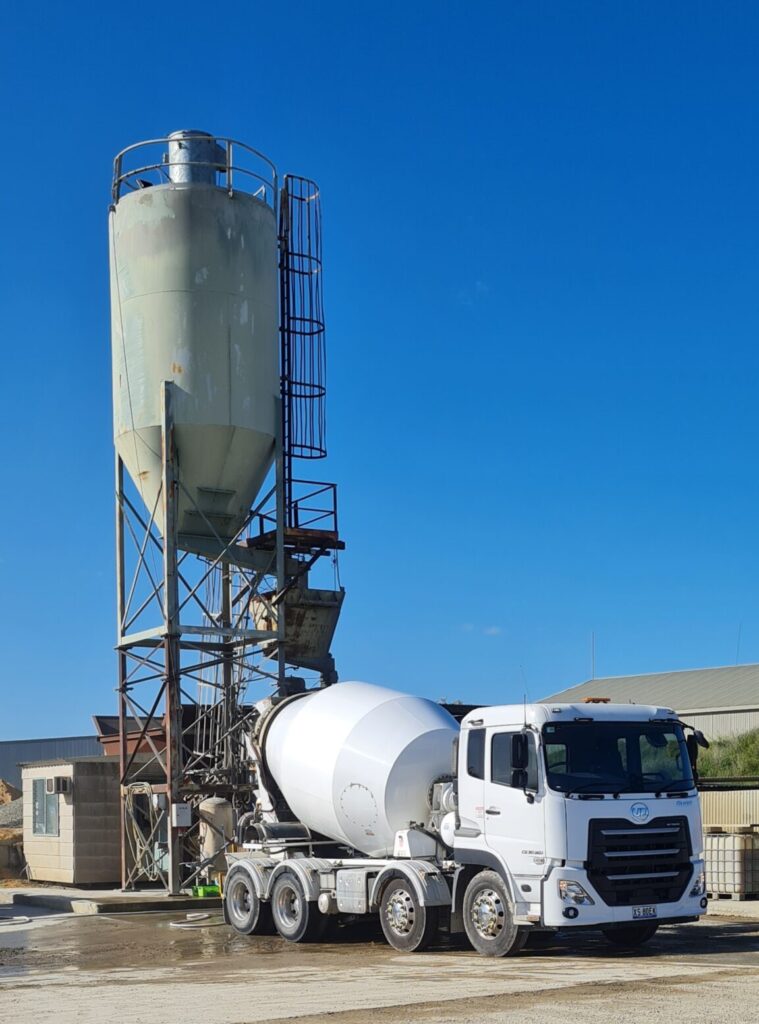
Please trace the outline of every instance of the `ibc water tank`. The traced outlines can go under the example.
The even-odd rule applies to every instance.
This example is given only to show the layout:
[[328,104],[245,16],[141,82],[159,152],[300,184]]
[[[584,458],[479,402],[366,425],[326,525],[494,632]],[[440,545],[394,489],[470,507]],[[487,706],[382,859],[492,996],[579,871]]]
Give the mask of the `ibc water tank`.
[[296,699],[276,711],[263,740],[266,764],[294,815],[313,830],[350,846],[366,855],[380,857],[392,854],[395,832],[413,822],[424,823],[428,817],[427,792],[434,779],[451,771],[453,741],[458,733],[458,724],[443,708],[427,700],[362,682],[344,682]]
[[[202,132],[181,132],[170,137],[157,184],[133,174],[123,185],[118,178],[110,218],[110,243],[114,427],[115,446],[149,511],[154,508],[161,480],[161,389],[164,380],[175,383],[175,443],[180,480],[179,507],[179,532],[231,536],[240,527],[272,463],[277,422],[276,400],[279,392],[278,337],[277,228],[271,192],[259,188],[260,181],[237,176],[240,190],[217,186],[221,156],[216,140]],[[156,511],[159,528],[163,529],[160,503]]]

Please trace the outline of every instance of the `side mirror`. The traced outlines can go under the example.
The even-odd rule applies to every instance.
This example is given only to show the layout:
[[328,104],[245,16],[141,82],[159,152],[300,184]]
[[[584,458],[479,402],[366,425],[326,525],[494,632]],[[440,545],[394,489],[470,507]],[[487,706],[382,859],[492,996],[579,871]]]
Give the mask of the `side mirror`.
[[706,738],[702,731],[698,730],[694,730],[693,734],[698,745],[699,746],[705,749],[709,749],[710,745],[709,741]]
[[698,773],[697,768],[699,749],[698,740],[694,734],[688,734],[686,741],[686,747],[691,767],[695,780],[698,781]]
[[[528,766],[528,739],[526,733],[516,733],[512,736],[511,751],[511,765],[513,774],[518,770],[524,772]],[[513,781],[511,785],[516,785]]]
[[525,791],[529,804],[534,802],[534,793],[538,791],[537,777],[530,778],[536,774],[530,770],[530,739],[526,731],[512,735],[511,752],[511,787]]

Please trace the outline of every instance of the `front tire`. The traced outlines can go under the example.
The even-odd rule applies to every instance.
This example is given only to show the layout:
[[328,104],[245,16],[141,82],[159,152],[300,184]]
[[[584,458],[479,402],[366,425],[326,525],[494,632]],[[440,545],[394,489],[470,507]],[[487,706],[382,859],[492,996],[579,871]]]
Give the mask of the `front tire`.
[[233,868],[228,874],[224,887],[224,912],[226,921],[240,934],[246,935],[257,934],[271,934],[272,930],[271,910],[269,905],[261,901],[257,894],[253,880],[244,868]]
[[405,952],[417,952],[427,948],[436,934],[439,926],[439,907],[427,907],[422,905],[411,883],[402,877],[390,878],[383,890],[379,907],[380,921],[385,938],[390,945],[397,950]]
[[471,880],[465,892],[463,904],[463,916],[466,935],[473,948],[481,955],[495,957],[514,955],[522,949],[527,939],[527,930],[518,928],[514,920],[513,905],[506,887],[500,876],[495,871],[485,870],[480,872]]
[[308,900],[300,879],[291,870],[285,870],[275,880],[271,895],[271,907],[274,926],[281,937],[292,942],[305,942],[316,941],[322,936],[327,924],[327,917],[319,911],[316,902]]
[[625,948],[636,948],[649,941],[656,933],[658,929],[658,924],[651,923],[639,925],[632,925],[624,927],[603,930],[604,937],[613,945]]

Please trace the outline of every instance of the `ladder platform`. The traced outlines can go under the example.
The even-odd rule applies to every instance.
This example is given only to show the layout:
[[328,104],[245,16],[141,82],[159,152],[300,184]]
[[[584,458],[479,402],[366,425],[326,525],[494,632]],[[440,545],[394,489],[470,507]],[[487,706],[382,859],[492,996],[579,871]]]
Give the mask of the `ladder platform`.
[[[336,531],[323,530],[306,528],[286,527],[284,531],[284,538],[285,548],[290,552],[308,553],[320,550],[335,550],[340,551],[345,549],[345,544],[339,537]],[[276,530],[271,530],[254,537],[247,538],[248,547],[260,550],[274,550],[276,546]]]

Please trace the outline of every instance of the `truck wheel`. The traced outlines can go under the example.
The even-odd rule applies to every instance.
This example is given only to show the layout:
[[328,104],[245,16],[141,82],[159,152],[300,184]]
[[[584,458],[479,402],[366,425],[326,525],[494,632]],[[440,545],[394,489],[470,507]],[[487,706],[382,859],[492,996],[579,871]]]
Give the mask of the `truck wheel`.
[[650,940],[656,934],[659,924],[653,923],[637,925],[631,925],[626,927],[605,929],[603,933],[606,939],[614,945],[629,948],[635,948]]
[[272,933],[271,911],[269,905],[261,901],[256,892],[253,880],[243,868],[233,869],[228,874],[224,887],[224,913],[227,921],[238,933],[246,935]]
[[485,870],[480,872],[471,880],[465,892],[463,904],[463,915],[466,934],[473,948],[479,953],[486,956],[501,957],[515,954],[523,948],[528,935],[527,930],[518,928],[514,920],[512,903],[505,885],[500,876],[495,871]]
[[397,950],[407,952],[421,951],[427,948],[437,932],[439,923],[439,911],[437,907],[428,907],[422,906],[411,883],[400,876],[390,879],[384,888],[380,902],[380,919],[383,932],[388,943]]
[[293,942],[302,942],[317,941],[322,935],[327,925],[327,917],[319,911],[316,902],[308,902],[301,880],[288,869],[278,876],[273,887],[271,897],[271,906],[274,925],[278,933],[287,940]]

